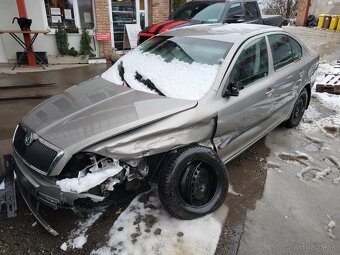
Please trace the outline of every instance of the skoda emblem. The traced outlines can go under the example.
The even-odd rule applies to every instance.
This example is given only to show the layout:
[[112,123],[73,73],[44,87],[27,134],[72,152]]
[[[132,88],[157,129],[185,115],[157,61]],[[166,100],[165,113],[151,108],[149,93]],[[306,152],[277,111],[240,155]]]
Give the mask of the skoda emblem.
[[34,133],[28,132],[25,136],[24,142],[26,146],[30,146],[32,143],[34,139],[33,134]]

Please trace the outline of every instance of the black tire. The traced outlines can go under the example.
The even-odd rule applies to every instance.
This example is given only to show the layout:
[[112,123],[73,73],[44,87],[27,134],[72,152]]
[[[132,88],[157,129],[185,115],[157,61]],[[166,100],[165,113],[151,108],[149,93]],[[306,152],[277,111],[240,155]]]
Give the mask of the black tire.
[[300,122],[307,107],[308,99],[308,93],[306,88],[304,88],[300,94],[298,98],[295,103],[294,107],[290,116],[288,120],[283,123],[284,126],[288,128],[292,128],[297,126]]
[[187,220],[194,219],[210,213],[218,209],[225,199],[228,191],[229,183],[228,173],[225,166],[215,152],[209,148],[200,146],[194,146],[181,149],[176,152],[170,154],[165,161],[164,166],[160,171],[158,186],[160,200],[164,208],[174,217]]

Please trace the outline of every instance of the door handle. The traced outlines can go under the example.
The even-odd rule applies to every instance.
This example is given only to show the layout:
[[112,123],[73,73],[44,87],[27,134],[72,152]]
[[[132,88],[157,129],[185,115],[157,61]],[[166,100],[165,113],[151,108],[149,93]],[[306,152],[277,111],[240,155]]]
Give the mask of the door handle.
[[272,88],[268,88],[265,94],[269,97],[271,96],[274,91],[274,89]]

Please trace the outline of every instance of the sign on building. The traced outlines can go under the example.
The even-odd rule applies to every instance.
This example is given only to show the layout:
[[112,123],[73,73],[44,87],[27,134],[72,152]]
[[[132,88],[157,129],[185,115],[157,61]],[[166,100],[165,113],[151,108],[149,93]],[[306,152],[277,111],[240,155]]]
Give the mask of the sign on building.
[[99,41],[107,41],[111,40],[111,33],[109,32],[96,32],[96,40]]
[[138,34],[141,30],[140,25],[136,24],[125,24],[125,34],[128,37],[124,36],[124,49],[126,48],[130,48],[132,49],[136,47],[137,47],[137,42]]

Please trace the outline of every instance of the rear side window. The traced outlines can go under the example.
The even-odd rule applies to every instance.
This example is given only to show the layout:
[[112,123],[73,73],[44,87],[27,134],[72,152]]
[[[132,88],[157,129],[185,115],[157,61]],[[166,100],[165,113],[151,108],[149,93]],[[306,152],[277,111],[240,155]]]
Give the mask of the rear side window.
[[261,38],[254,41],[245,47],[241,53],[238,58],[235,65],[232,70],[229,77],[230,82],[241,85],[241,86],[245,86],[256,81],[257,80],[267,76],[268,74],[268,55],[267,46],[265,38]]
[[295,61],[300,59],[302,56],[302,49],[299,43],[295,40],[289,36],[281,34],[276,34],[278,35],[269,35],[268,37],[273,57],[274,69],[277,70]]
[[293,62],[292,51],[291,46],[288,35],[281,35],[277,34],[279,35],[272,35],[268,36],[273,57],[274,69],[277,70]]
[[231,5],[228,11],[227,18],[232,18],[236,15],[241,15],[243,14],[242,11],[241,3],[235,3]]
[[246,2],[244,3],[245,11],[245,19],[248,21],[253,20],[257,20],[259,16],[259,11],[257,7],[257,3],[255,2]]
[[301,59],[302,55],[302,48],[300,44],[294,39],[290,37],[290,41],[292,49],[293,59],[295,61]]

